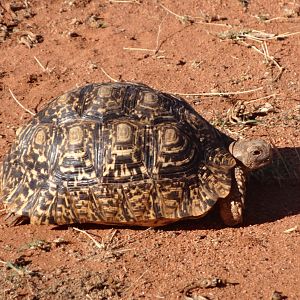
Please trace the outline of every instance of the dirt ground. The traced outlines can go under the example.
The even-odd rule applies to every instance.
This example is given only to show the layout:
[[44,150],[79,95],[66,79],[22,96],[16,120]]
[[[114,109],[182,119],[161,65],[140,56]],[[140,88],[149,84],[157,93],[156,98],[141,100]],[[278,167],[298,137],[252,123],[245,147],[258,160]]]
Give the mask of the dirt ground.
[[[2,0],[0,6],[0,161],[11,146],[17,127],[26,122],[52,98],[75,87],[94,82],[109,81],[113,79],[140,82],[170,93],[199,94],[185,97],[205,118],[233,137],[261,137],[271,142],[275,149],[274,161],[271,166],[249,178],[245,224],[238,228],[224,228],[215,210],[203,219],[179,223],[160,229],[120,228],[87,225],[65,227],[25,225],[9,228],[1,215],[0,222],[0,299],[212,299],[300,299],[300,138],[300,3],[296,1],[229,0],[177,1],[166,0],[158,1],[35,0],[23,1]],[[10,92],[24,107],[17,104]]]

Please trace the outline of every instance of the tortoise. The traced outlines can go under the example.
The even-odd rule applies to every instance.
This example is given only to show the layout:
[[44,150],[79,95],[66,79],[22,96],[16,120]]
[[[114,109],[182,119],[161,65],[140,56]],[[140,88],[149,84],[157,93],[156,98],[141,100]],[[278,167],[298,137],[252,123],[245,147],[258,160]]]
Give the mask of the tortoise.
[[146,85],[127,82],[94,83],[73,90],[54,99],[25,126],[17,130],[16,139],[9,153],[5,156],[0,172],[0,196],[9,217],[13,218],[12,224],[16,225],[29,221],[33,224],[53,224],[92,223],[121,225],[160,226],[184,219],[202,217],[218,202],[221,218],[227,226],[242,224],[247,172],[268,164],[271,159],[271,146],[263,140],[234,140],[218,130],[195,111],[185,100],[166,93],[155,90]]

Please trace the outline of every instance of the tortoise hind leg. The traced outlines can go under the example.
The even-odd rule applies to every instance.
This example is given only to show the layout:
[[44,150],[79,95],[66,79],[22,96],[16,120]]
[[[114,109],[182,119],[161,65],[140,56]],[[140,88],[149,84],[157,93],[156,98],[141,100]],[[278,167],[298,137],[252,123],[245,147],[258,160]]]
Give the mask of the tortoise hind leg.
[[234,176],[230,193],[227,197],[219,200],[219,209],[220,215],[225,225],[230,226],[235,226],[241,224],[243,220],[244,201],[246,188],[246,179],[243,170],[238,167],[234,168]]

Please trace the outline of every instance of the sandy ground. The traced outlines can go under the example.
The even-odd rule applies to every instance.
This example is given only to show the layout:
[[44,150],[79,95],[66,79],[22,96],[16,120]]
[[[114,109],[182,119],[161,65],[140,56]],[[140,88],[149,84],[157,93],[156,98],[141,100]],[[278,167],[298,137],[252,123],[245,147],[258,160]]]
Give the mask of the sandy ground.
[[[295,1],[240,1],[236,0],[172,1],[127,1],[59,0],[23,1],[1,0],[0,5],[0,161],[13,142],[17,128],[32,118],[29,112],[36,113],[52,98],[77,86],[114,79],[146,83],[155,88],[173,93],[205,94],[185,97],[206,119],[232,137],[261,137],[272,143],[275,149],[274,163],[268,168],[253,175],[249,180],[245,224],[238,228],[224,228],[215,210],[201,220],[178,223],[161,229],[117,228],[96,226],[64,227],[26,225],[8,228],[2,215],[0,222],[0,299],[239,299],[300,299],[300,241],[299,237],[300,209],[300,81],[300,4]],[[12,98],[10,90],[24,107],[20,107]]]

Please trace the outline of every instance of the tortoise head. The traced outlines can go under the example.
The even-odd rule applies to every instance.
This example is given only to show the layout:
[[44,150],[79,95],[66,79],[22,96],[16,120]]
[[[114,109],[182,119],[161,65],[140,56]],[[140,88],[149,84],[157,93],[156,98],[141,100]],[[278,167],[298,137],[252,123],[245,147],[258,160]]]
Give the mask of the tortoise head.
[[229,147],[229,150],[232,155],[246,167],[251,170],[254,170],[264,166],[270,163],[272,158],[272,149],[269,143],[263,140],[254,139],[252,140],[240,140],[232,142]]

